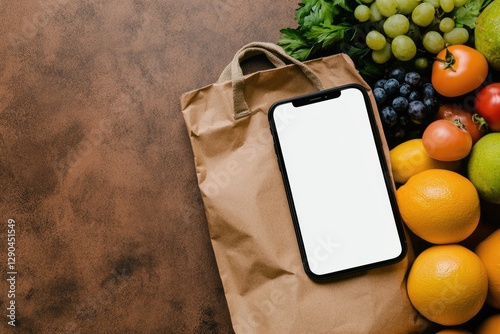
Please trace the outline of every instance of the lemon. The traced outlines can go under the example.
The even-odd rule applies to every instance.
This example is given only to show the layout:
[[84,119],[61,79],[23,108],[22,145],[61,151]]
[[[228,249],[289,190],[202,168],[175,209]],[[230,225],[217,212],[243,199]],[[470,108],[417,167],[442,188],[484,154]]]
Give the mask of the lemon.
[[433,169],[443,169],[457,171],[460,167],[460,161],[453,161],[449,162],[439,161],[432,158],[427,154],[422,143],[422,139],[419,138],[406,141],[393,148],[390,152],[390,159],[393,176],[396,183],[403,184],[407,182],[410,177],[426,170]]
[[477,190],[480,197],[489,202],[500,204],[500,132],[493,132],[484,136],[473,146],[468,163],[468,178],[473,183]]
[[464,247],[456,244],[449,245],[438,245],[429,247],[417,256],[410,270],[407,282],[407,289],[409,298],[414,307],[428,320],[447,326],[454,326],[462,324],[473,318],[482,308],[486,299],[488,288],[488,280],[486,270],[482,262],[476,254]]

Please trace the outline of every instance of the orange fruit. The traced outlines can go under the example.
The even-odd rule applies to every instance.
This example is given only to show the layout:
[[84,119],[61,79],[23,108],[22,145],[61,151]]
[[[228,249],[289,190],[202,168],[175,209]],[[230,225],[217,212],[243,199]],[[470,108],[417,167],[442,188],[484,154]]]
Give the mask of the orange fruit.
[[441,330],[435,334],[472,334],[472,332],[466,330],[460,329],[443,329],[445,330]]
[[456,243],[462,241],[472,234],[479,222],[480,216],[480,206],[479,197],[473,184],[465,177],[455,172],[441,169],[431,169],[418,173],[410,178],[407,183],[398,188],[396,196],[402,219],[411,230],[422,239],[435,244],[441,244]]
[[500,334],[500,314],[496,314],[489,317],[484,320],[479,326],[476,330],[475,334]]
[[488,275],[489,287],[488,295],[486,303],[500,310],[500,229],[498,229],[476,246],[475,252],[482,261],[485,266]]
[[390,156],[391,168],[395,182],[401,184],[407,182],[410,177],[425,170],[432,169],[444,169],[456,171],[460,168],[461,161],[446,162],[433,159],[427,153],[422,143],[422,138],[408,140],[402,143],[390,150]]
[[488,288],[488,280],[485,267],[477,255],[463,246],[453,244],[449,245],[437,245],[429,247],[417,256],[410,270],[407,282],[407,290],[409,298],[414,307],[427,319],[436,323],[447,326],[454,326],[462,324],[473,318],[483,306],[486,299]]

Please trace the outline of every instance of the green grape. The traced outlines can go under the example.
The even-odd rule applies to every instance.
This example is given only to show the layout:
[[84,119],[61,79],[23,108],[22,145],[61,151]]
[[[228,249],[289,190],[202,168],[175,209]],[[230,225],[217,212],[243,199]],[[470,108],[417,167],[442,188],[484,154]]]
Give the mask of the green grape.
[[367,35],[365,41],[368,47],[373,50],[381,50],[387,43],[385,36],[381,33],[375,30],[371,30]]
[[451,12],[454,9],[455,5],[454,0],[440,0],[440,6],[443,11],[447,13]]
[[395,0],[397,1],[398,9],[399,13],[406,15],[411,14],[411,13],[414,9],[421,1],[422,0]]
[[433,54],[437,54],[438,53],[445,48],[445,42],[443,36],[439,33],[435,31],[429,31],[423,36],[422,43],[425,49],[429,52]]
[[464,5],[469,1],[467,0],[454,0],[454,6],[458,8],[458,7],[462,7]]
[[425,0],[422,2],[427,3],[431,4],[435,9],[440,8],[440,0]]
[[398,60],[403,61],[407,61],[412,59],[416,54],[417,49],[415,44],[413,40],[409,37],[405,35],[399,35],[392,40],[391,46],[391,50],[393,54]]
[[370,19],[368,19],[372,22],[377,22],[382,20],[383,18],[383,17],[378,10],[375,2],[373,3],[372,3],[370,7]]
[[354,12],[354,16],[359,22],[363,22],[368,21],[368,20],[370,17],[370,10],[368,6],[364,5],[359,5],[355,8]]
[[412,19],[414,23],[420,26],[425,27],[427,26],[433,21],[435,13],[435,8],[430,4],[425,2],[420,4],[416,7],[412,13]]
[[383,64],[390,60],[392,54],[391,51],[391,45],[390,43],[386,43],[386,45],[380,50],[378,50],[372,51],[372,58],[374,62],[378,64]]
[[469,37],[469,33],[468,33],[467,29],[459,27],[452,29],[451,31],[444,34],[444,40],[447,44],[452,45],[460,44],[464,44],[468,41]]
[[389,17],[397,13],[397,4],[396,0],[376,0],[375,3],[378,10],[380,14],[386,17]]
[[386,35],[391,38],[395,38],[397,36],[406,34],[408,32],[410,23],[408,19],[404,15],[400,14],[396,14],[387,18],[383,25],[383,29]]
[[442,18],[439,24],[439,29],[444,33],[450,32],[455,26],[455,22],[452,18],[448,17],[443,17],[445,18]]
[[427,69],[429,64],[428,59],[423,57],[420,57],[416,59],[414,63],[416,68],[422,70],[423,70]]

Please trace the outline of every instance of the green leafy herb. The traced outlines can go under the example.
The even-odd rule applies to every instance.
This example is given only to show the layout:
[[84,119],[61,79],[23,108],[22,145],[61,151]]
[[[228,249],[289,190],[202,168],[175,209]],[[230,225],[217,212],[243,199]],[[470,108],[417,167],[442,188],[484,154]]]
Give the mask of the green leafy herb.
[[372,61],[368,49],[357,44],[354,37],[360,35],[361,27],[352,14],[355,7],[359,4],[357,0],[305,0],[300,3],[296,13],[295,18],[298,23],[298,28],[286,28],[279,31],[284,35],[279,39],[278,44],[283,47],[288,54],[300,60],[306,60],[311,58],[318,52],[327,50],[332,53],[344,52],[351,56],[358,66],[362,74],[371,75],[376,72],[380,72],[373,70],[378,67]]
[[470,29],[474,29],[478,17],[482,10],[489,4],[494,0],[468,0],[464,6],[455,9],[454,13],[456,18],[456,22],[458,25],[465,26],[469,27]]
[[[306,60],[319,55],[345,53],[351,57],[361,75],[369,82],[383,74],[384,70],[395,64],[402,67],[404,62],[393,60],[381,65],[375,63],[372,58],[372,53],[365,43],[366,34],[372,30],[381,29],[381,23],[368,21],[361,23],[354,17],[354,10],[359,4],[363,4],[363,0],[302,0],[296,11],[295,20],[299,23],[297,28],[286,28],[279,31],[283,34],[277,44],[282,46],[288,54],[300,60]],[[455,9],[450,16],[454,17],[457,26],[466,27],[472,35],[478,17],[482,10],[494,0],[468,0],[464,6]],[[414,26],[407,33],[417,44],[417,50],[418,54],[425,57],[429,56],[422,45],[421,39],[426,31],[436,28],[435,24],[422,30]],[[438,9],[435,17],[439,17],[445,14]]]

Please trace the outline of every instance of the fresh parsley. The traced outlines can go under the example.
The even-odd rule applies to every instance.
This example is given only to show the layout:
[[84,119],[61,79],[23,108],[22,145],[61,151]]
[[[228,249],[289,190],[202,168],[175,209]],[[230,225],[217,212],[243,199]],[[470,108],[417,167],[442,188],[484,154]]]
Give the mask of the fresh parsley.
[[455,9],[454,14],[456,18],[456,22],[458,25],[465,26],[471,29],[474,29],[478,17],[482,10],[488,6],[493,0],[468,0],[464,6]]
[[361,74],[368,77],[379,75],[382,67],[373,62],[369,50],[364,44],[364,38],[367,24],[361,24],[354,18],[353,11],[360,2],[353,0],[303,0],[296,11],[295,19],[298,23],[298,27],[281,29],[282,35],[278,42],[288,54],[299,60],[307,60],[320,53],[337,53],[342,52],[348,54],[356,64]]

